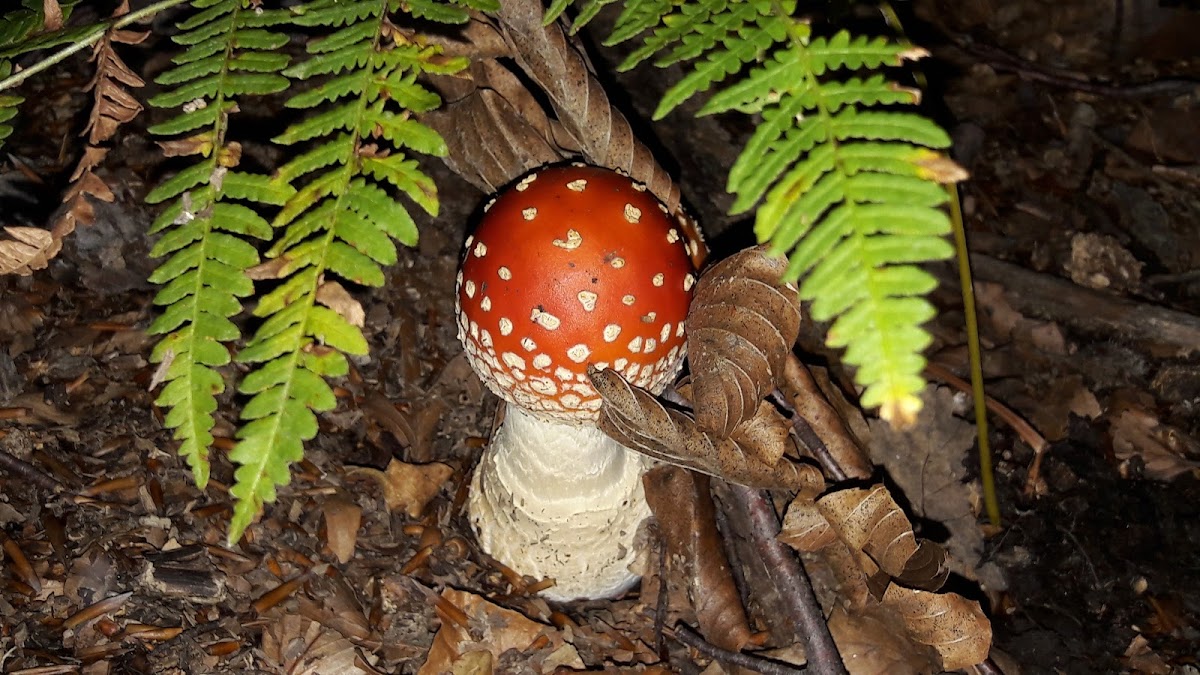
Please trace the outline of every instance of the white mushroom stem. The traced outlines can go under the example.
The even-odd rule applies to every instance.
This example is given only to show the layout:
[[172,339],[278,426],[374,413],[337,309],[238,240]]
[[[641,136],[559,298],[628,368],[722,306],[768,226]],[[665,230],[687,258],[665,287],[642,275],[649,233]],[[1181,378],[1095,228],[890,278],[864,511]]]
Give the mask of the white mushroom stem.
[[553,578],[556,584],[541,594],[551,600],[612,597],[630,588],[639,576],[629,569],[636,556],[635,536],[642,521],[650,515],[640,479],[649,461],[613,440],[591,424],[568,424],[546,421],[510,404],[505,421],[482,456],[473,478],[468,505],[469,515],[483,549],[515,571],[540,579]]

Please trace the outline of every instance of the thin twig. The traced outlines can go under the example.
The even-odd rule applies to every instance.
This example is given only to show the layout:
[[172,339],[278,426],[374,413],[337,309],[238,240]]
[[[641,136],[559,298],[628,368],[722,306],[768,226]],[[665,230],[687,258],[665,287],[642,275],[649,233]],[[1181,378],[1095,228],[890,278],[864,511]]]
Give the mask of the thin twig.
[[972,667],[976,675],[1004,675],[1004,671],[990,658],[983,660],[983,662]]
[[858,441],[850,431],[846,423],[823,392],[806,366],[793,354],[789,354],[786,361],[780,388],[798,414],[811,428],[848,478],[855,479],[869,479],[874,472],[874,468]]
[[40,60],[32,66],[15,73],[0,81],[0,91],[13,87],[36,74],[46,70],[74,54],[95,44],[111,29],[120,29],[176,5],[182,4],[188,0],[161,0],[159,2],[96,26],[91,32],[50,56]]
[[773,403],[787,413],[793,432],[818,463],[831,482],[842,482],[848,479],[846,472],[832,455],[823,441],[816,433],[808,422],[798,413],[784,394],[777,389],[769,395]]
[[796,675],[800,673],[807,673],[806,669],[751,654],[730,651],[709,643],[700,635],[684,624],[678,624],[672,629],[668,629],[667,634],[679,642],[698,651],[708,657],[723,664],[745,668],[766,675]]
[[780,595],[788,605],[797,633],[804,644],[808,659],[809,671],[821,675],[846,675],[846,671],[807,576],[794,552],[778,539],[780,524],[777,514],[763,491],[730,483],[728,487],[736,508],[743,510],[750,527],[745,534],[762,560],[770,579],[780,591]]
[[66,486],[52,476],[44,472],[36,466],[13,455],[4,450],[0,450],[0,468],[20,478],[33,483],[40,487],[58,493],[67,492]]
[[657,534],[652,538],[654,553],[658,560],[658,590],[654,620],[655,650],[661,660],[666,661],[668,656],[665,641],[663,637],[667,631],[665,621],[669,606],[669,592],[667,577],[667,552],[661,534]]
[[975,43],[965,40],[956,40],[956,46],[966,53],[985,62],[995,70],[1012,72],[1025,79],[1106,97],[1130,99],[1146,98],[1158,96],[1172,96],[1186,93],[1200,87],[1200,81],[1186,78],[1170,78],[1129,85],[1113,84],[1096,81],[1070,72],[1027,61],[998,47]]

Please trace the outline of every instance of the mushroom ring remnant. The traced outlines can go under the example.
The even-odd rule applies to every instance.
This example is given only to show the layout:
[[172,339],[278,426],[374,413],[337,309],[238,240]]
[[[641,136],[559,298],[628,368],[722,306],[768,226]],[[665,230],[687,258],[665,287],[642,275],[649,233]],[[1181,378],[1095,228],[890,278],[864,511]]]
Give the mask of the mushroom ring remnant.
[[691,236],[690,221],[673,217],[644,187],[621,174],[596,167],[575,165],[547,168],[524,178],[492,202],[466,246],[458,278],[456,301],[459,334],[471,364],[487,386],[510,404],[507,418],[480,461],[467,506],[483,549],[519,573],[556,580],[546,597],[561,599],[610,596],[628,588],[638,577],[627,569],[635,556],[634,538],[638,525],[648,514],[640,479],[646,460],[603,435],[594,425],[602,400],[590,384],[586,368],[612,369],[636,385],[658,393],[678,375],[686,348],[684,323],[697,273],[691,260],[703,244]]

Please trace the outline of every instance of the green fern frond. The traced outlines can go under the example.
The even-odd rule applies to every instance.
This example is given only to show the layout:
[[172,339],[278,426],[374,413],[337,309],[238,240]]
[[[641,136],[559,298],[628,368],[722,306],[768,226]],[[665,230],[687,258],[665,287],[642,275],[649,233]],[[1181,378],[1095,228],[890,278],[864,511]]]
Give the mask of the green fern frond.
[[[0,146],[13,132],[12,120],[16,117],[20,105],[24,102],[24,98],[16,95],[6,94],[0,94]],[[12,62],[0,60],[0,79],[8,77],[12,71]]]
[[[42,0],[21,0],[18,7],[7,10],[0,15],[0,50],[16,46],[16,50],[0,54],[5,57],[69,42],[62,34],[74,35],[77,29],[68,28],[55,31],[44,31],[44,5]],[[80,0],[62,0],[59,5],[64,21],[68,19]]]
[[[11,57],[39,48],[34,42],[41,41],[28,39],[42,29],[44,22],[44,9],[41,0],[22,0],[19,7],[0,13],[0,81],[7,79],[13,72]],[[20,105],[24,102],[24,98],[13,94],[0,94],[0,146],[13,131],[12,120],[16,117]],[[64,19],[68,18],[78,0],[59,3]]]
[[162,74],[157,82],[174,87],[150,99],[152,106],[184,108],[176,117],[152,127],[150,132],[161,135],[193,134],[163,142],[172,154],[198,157],[198,161],[157,186],[146,198],[151,204],[173,200],[157,218],[150,232],[163,234],[151,252],[154,257],[168,257],[150,278],[153,283],[164,284],[154,301],[164,309],[148,331],[164,336],[152,352],[152,362],[161,363],[159,377],[166,383],[156,402],[168,410],[164,422],[181,442],[179,453],[187,459],[199,487],[205,487],[209,473],[208,450],[212,443],[216,398],[226,387],[218,368],[231,362],[227,345],[241,336],[231,317],[243,311],[240,299],[253,294],[253,285],[245,271],[260,262],[258,251],[247,239],[271,239],[272,231],[268,222],[247,204],[281,205],[294,191],[290,186],[274,184],[266,177],[237,171],[241,147],[226,141],[229,117],[237,108],[238,96],[274,93],[285,89],[290,82],[280,74],[288,59],[274,50],[287,42],[287,36],[264,30],[289,18],[282,12],[262,11],[241,0],[197,0],[191,4],[198,11],[180,23],[176,43],[193,47],[174,59],[175,67]]
[[[692,2],[640,2],[627,4],[605,45],[617,44],[654,28],[638,47],[618,66],[619,71],[629,70],[656,54],[667,51],[655,60],[655,65],[661,67],[695,59],[691,71],[665,93],[653,116],[657,120],[694,95],[707,90],[745,67],[762,59],[774,45],[788,39],[789,31],[807,30],[806,26],[788,18],[795,7],[795,1],[751,0],[732,2],[725,0],[696,0]],[[585,12],[594,4],[585,2]]]
[[[605,44],[613,45],[644,34],[643,41],[619,66],[623,71],[653,57],[656,67],[689,62],[687,74],[665,92],[653,116],[658,119],[697,94],[729,81],[702,106],[699,115],[733,111],[762,115],[756,130],[731,169],[726,188],[736,196],[731,213],[742,213],[757,206],[755,233],[776,254],[788,254],[787,281],[802,279],[800,295],[811,302],[814,319],[833,321],[827,341],[833,347],[846,347],[845,360],[856,367],[864,406],[881,406],[883,417],[903,423],[919,411],[924,362],[920,354],[930,339],[920,326],[934,311],[924,298],[935,282],[917,264],[951,256],[954,250],[944,238],[951,226],[941,208],[948,196],[942,184],[962,179],[962,171],[937,151],[950,145],[946,133],[926,118],[894,109],[919,102],[919,92],[898,85],[877,72],[925,55],[923,51],[883,38],[856,37],[844,31],[813,39],[811,25],[792,16],[797,4],[791,0],[652,0],[627,4]],[[593,16],[607,0],[584,0],[581,15]],[[544,19],[552,20],[568,3],[554,2]]]
[[448,24],[464,24],[471,18],[468,10],[472,9],[483,12],[494,12],[500,10],[499,0],[455,0],[448,2],[441,0],[407,0],[404,4],[407,11],[416,18]]
[[856,380],[864,389],[862,405],[881,408],[882,416],[903,424],[919,411],[924,360],[920,353],[931,341],[921,326],[935,311],[924,298],[936,281],[917,264],[950,257],[954,250],[945,238],[951,223],[940,207],[948,200],[943,183],[960,179],[957,169],[936,150],[948,147],[950,138],[936,124],[916,114],[870,107],[914,104],[920,95],[881,77],[835,79],[839,73],[896,66],[920,53],[907,46],[881,39],[852,38],[844,32],[829,38],[793,39],[738,82],[712,97],[701,111],[707,114],[733,109],[762,112],[763,120],[729,174],[728,189],[737,195],[732,211],[743,212],[764,200],[756,213],[755,234],[777,254],[789,254],[788,281],[802,278],[800,297],[812,301],[811,313],[817,321],[833,321],[826,341],[831,347],[846,348],[845,361],[857,367]]
[[[274,499],[277,486],[288,482],[288,464],[302,458],[303,443],[317,433],[316,414],[337,404],[327,379],[348,372],[347,356],[367,353],[367,340],[342,307],[326,298],[334,275],[360,285],[379,286],[385,282],[382,266],[397,261],[395,242],[411,246],[417,242],[417,227],[405,207],[390,195],[387,187],[404,194],[430,215],[438,212],[436,187],[407,153],[445,155],[446,147],[438,133],[414,120],[411,114],[435,108],[441,100],[415,80],[422,73],[454,73],[466,66],[465,60],[444,58],[438,48],[395,42],[387,13],[399,10],[402,3],[376,0],[318,0],[296,8],[296,24],[337,29],[308,46],[309,57],[284,72],[295,79],[327,78],[322,83],[288,100],[288,107],[307,110],[323,106],[273,140],[285,145],[309,142],[312,146],[276,170],[273,184],[298,186],[274,219],[273,226],[283,231],[266,255],[277,262],[272,274],[282,282],[254,310],[265,321],[237,358],[256,367],[241,383],[240,391],[252,397],[242,415],[246,423],[230,458],[239,465],[232,493],[237,499],[229,537],[236,541],[264,503]],[[425,0],[402,5],[418,17],[454,22],[467,19],[465,8],[484,3],[437,3]]]
[[602,43],[608,46],[619,44],[640,34],[651,28],[661,24],[669,13],[678,3],[672,0],[645,0],[640,2],[626,2],[614,25],[613,33]]
[[[575,34],[596,16],[606,6],[617,0],[587,0],[582,6],[570,29],[571,34]],[[570,4],[572,0],[552,0],[543,17],[543,25],[548,26],[558,19]]]

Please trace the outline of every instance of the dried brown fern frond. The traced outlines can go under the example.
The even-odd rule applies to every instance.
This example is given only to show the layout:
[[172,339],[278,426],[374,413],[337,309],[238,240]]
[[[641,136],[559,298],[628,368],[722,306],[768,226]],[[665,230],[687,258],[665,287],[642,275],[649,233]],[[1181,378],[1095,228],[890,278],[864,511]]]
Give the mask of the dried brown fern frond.
[[[90,198],[110,203],[116,199],[111,187],[94,172],[102,164],[108,153],[108,145],[116,135],[120,127],[134,120],[143,110],[142,104],[128,92],[128,88],[142,88],[145,83],[122,59],[115,48],[116,44],[136,45],[145,40],[149,33],[111,28],[94,47],[92,57],[96,72],[86,88],[93,93],[93,104],[85,131],[87,143],[71,177],[71,182],[64,196],[64,205],[50,230],[58,242],[73,232],[77,225],[91,225],[96,220]],[[113,14],[117,16],[128,12],[127,2]]]

